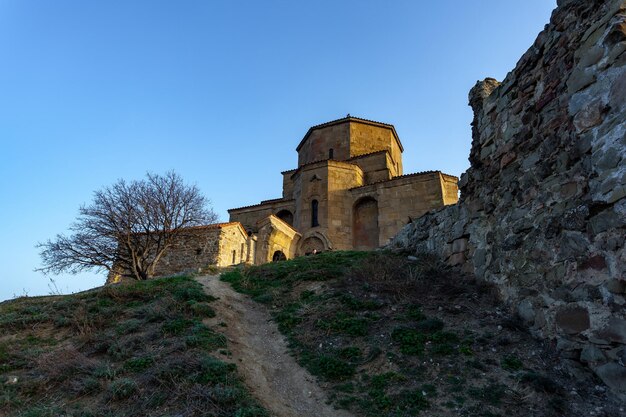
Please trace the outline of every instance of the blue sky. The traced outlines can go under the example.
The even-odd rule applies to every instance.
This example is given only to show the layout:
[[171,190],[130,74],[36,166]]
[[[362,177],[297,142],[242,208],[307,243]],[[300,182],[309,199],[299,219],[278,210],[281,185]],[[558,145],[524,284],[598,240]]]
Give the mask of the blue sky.
[[[404,173],[435,169],[458,176],[468,168],[471,113],[466,95],[476,81],[489,76],[503,80],[548,21],[556,0],[529,0],[522,2],[491,0],[433,2],[419,1],[180,1],[0,0],[0,297],[0,301],[18,295],[48,295],[48,278],[32,270],[40,264],[35,244],[65,231],[76,216],[79,205],[90,201],[93,191],[121,179],[141,178],[147,171],[162,173],[172,168],[208,195],[222,220],[227,220],[227,209],[281,196],[281,171],[297,167],[296,146],[311,125],[351,115],[394,124],[404,145]],[[54,276],[58,289],[67,293],[103,284],[104,275]]]

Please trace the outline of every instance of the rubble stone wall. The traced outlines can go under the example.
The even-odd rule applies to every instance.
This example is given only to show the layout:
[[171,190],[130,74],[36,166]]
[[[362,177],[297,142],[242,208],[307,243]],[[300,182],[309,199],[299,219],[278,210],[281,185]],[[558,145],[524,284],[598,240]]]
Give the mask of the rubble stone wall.
[[561,0],[545,29],[502,83],[490,78],[480,82],[470,91],[469,100],[474,112],[472,127],[471,167],[460,179],[461,198],[459,203],[425,215],[403,229],[390,245],[436,252],[449,262],[497,285],[503,297],[538,337],[550,338],[575,367],[579,362],[588,365],[612,388],[626,395],[626,138],[626,3],[622,0]]

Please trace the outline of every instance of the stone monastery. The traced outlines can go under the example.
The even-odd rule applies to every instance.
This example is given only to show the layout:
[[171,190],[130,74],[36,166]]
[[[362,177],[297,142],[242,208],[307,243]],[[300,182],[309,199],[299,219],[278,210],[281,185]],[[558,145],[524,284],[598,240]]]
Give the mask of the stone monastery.
[[433,209],[456,203],[458,198],[458,178],[438,171],[403,174],[402,155],[403,147],[393,125],[348,116],[344,118],[311,127],[297,146],[298,168],[283,172],[283,197],[264,201],[258,204],[229,210],[230,222],[193,228],[193,233],[169,251],[157,268],[156,275],[166,275],[209,265],[226,266],[242,263],[260,264],[328,250],[373,249],[386,244],[408,222]]

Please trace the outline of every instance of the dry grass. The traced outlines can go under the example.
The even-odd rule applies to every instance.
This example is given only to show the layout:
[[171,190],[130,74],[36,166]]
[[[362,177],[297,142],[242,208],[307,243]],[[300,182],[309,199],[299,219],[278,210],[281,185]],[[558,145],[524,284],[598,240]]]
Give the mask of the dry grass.
[[240,382],[235,367],[217,359],[217,350],[225,346],[224,338],[202,324],[202,319],[216,314],[208,305],[212,300],[197,282],[185,277],[178,277],[105,287],[99,290],[75,296],[24,298],[0,305],[0,331],[3,335],[0,344],[0,415],[21,417],[68,416],[157,416],[166,415],[203,416],[266,416],[265,411],[259,408]]
[[[577,415],[594,411],[599,406],[608,411],[615,405],[603,394],[593,390],[594,380],[578,381],[565,374],[554,352],[534,339],[500,302],[495,288],[443,265],[435,257],[425,254],[408,257],[406,253],[379,252],[368,253],[336,252],[232,272],[222,276],[237,289],[270,306],[280,329],[288,338],[295,357],[331,390],[334,404],[361,416],[505,416],[509,417]],[[565,395],[573,387],[582,395],[577,402]]]

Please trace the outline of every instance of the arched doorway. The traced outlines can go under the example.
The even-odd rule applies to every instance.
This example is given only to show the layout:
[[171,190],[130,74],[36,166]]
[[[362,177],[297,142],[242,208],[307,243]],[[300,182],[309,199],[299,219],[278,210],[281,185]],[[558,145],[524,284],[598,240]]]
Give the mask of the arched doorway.
[[356,202],[353,209],[353,228],[352,232],[353,238],[353,245],[354,249],[361,250],[376,249],[379,245],[378,205],[376,200],[371,197],[364,197]]
[[294,221],[293,215],[289,210],[283,209],[276,214],[276,216],[291,226],[293,226],[293,219]]
[[301,245],[300,249],[300,253],[306,255],[310,255],[310,254],[323,252],[325,250],[325,246],[323,242],[319,237],[312,236],[305,239]]
[[282,251],[278,250],[279,251],[275,251],[272,258],[272,262],[274,262],[283,261],[287,259],[285,255]]

